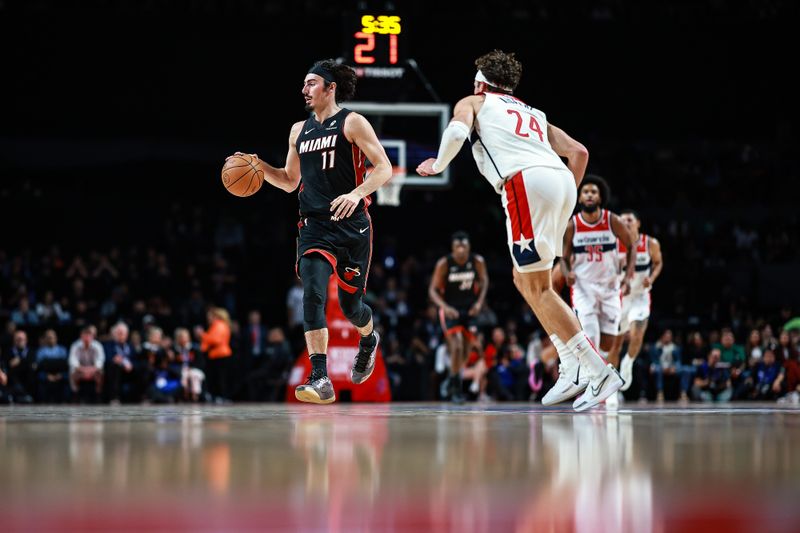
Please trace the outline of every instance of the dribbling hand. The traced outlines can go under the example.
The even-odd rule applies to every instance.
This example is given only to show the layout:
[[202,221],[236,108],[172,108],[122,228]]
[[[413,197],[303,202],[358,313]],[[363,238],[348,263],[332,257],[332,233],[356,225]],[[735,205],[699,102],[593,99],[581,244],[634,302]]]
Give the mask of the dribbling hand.
[[254,159],[257,165],[260,161],[257,154],[249,154],[236,151],[233,155],[226,157],[226,161],[233,157],[240,156],[238,157],[245,156],[249,156]]
[[433,175],[438,173],[433,170],[433,163],[437,160],[434,158],[429,158],[419,164],[416,170],[420,176],[428,176]]
[[565,278],[567,286],[573,286],[576,282],[576,276],[574,272],[570,271],[566,276]]

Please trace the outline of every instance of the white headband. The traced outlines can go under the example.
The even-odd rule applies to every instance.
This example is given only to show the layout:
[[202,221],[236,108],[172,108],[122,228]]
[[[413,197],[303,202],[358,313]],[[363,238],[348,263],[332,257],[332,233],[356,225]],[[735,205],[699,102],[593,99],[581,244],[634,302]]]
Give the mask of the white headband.
[[513,90],[512,88],[499,85],[488,80],[480,70],[478,70],[475,76],[474,81],[482,82],[495,87],[502,89],[506,91],[512,92]]

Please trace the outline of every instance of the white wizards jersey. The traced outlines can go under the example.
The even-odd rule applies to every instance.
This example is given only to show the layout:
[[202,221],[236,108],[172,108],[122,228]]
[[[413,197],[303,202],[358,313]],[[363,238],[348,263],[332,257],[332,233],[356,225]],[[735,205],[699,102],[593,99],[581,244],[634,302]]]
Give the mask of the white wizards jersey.
[[602,208],[599,220],[592,224],[586,222],[579,213],[573,217],[574,225],[574,232],[572,240],[573,268],[578,283],[588,283],[618,288],[620,284],[617,255],[617,238],[612,229],[610,221],[611,214],[606,210]]
[[498,193],[502,193],[502,186],[504,180],[527,168],[541,166],[567,170],[566,166],[550,145],[547,135],[547,122],[545,113],[529,106],[513,96],[499,93],[485,93],[485,100],[475,120],[475,135],[472,142],[472,151],[479,170]]
[[[650,291],[650,287],[643,287],[643,280],[650,275],[652,268],[652,261],[650,253],[648,237],[644,234],[640,234],[640,238],[637,242],[634,277],[631,282],[631,295],[642,294]],[[618,242],[619,263],[622,269],[622,276],[624,276],[626,266],[627,250],[623,243]]]

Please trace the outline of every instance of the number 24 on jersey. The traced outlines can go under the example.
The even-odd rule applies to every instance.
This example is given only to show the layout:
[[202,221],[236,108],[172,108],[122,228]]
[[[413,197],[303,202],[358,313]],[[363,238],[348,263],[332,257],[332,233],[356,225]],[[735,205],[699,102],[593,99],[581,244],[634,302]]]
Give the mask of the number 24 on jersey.
[[[530,133],[522,131],[524,120],[522,115],[519,111],[508,109],[507,112],[510,115],[515,115],[516,119],[516,127],[515,134],[521,137],[526,138],[530,137]],[[539,138],[540,142],[544,142],[544,137],[543,132],[538,122],[534,116],[526,113],[529,118],[529,122],[527,126],[528,130],[537,134]]]

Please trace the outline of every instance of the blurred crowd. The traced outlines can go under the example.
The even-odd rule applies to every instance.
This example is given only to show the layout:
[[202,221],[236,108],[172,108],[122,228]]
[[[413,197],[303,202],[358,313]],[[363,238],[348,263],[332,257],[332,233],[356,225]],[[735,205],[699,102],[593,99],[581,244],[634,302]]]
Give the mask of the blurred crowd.
[[[183,267],[181,275],[173,275],[174,257],[149,247],[142,255],[135,248],[64,257],[55,246],[42,255],[0,253],[0,319],[5,326],[0,337],[0,398],[4,402],[156,403],[183,402],[282,401],[289,372],[302,348],[302,286],[297,279],[285,294],[285,310],[238,310],[236,278],[221,254],[213,255],[207,265]],[[634,385],[625,395],[631,401],[679,401],[780,400],[796,403],[800,397],[800,329],[781,329],[792,317],[792,309],[786,305],[769,318],[742,313],[726,325],[705,329],[664,327],[654,319],[642,354],[636,360]],[[373,266],[366,301],[373,307],[376,326],[382,332],[384,356],[395,400],[446,400],[449,359],[437,312],[424,295],[432,268],[413,256],[400,260],[386,252]],[[497,312],[493,303],[503,301],[490,291],[489,303],[478,317],[478,328],[464,375],[465,391],[473,400],[524,401],[540,399],[557,377],[557,355],[529,309],[520,301],[510,312]]]

